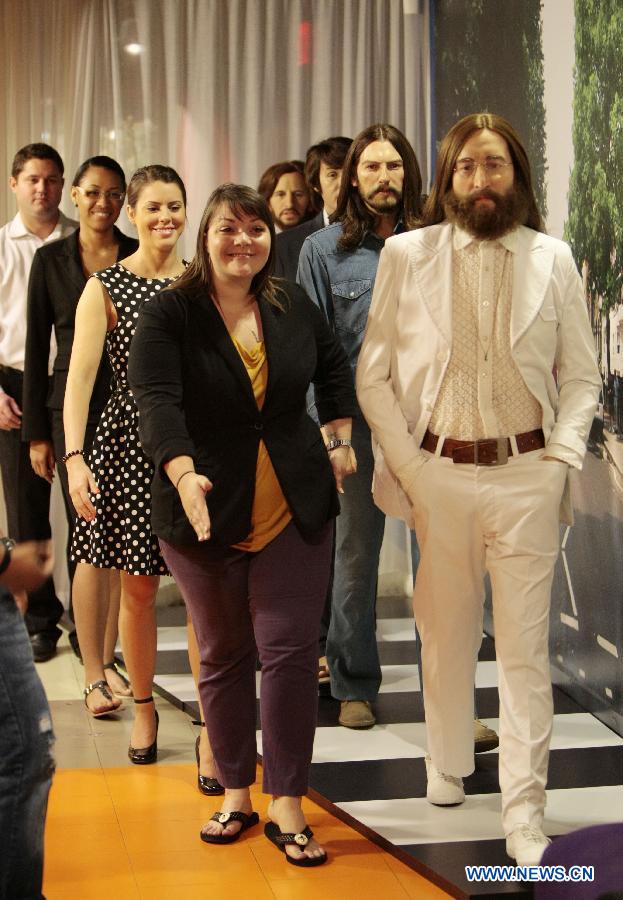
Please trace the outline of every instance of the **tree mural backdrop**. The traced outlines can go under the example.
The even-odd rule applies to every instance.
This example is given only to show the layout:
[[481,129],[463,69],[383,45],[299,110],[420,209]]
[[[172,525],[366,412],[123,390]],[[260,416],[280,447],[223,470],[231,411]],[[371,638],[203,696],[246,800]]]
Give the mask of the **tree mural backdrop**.
[[575,162],[570,181],[568,218],[566,235],[580,264],[585,263],[588,290],[592,296],[601,298],[603,314],[620,302],[622,281],[623,177],[623,4],[618,0],[576,0],[576,53],[573,137]]
[[523,139],[530,159],[537,197],[542,213],[546,215],[546,193],[545,124],[542,38],[539,0],[435,0],[435,79],[436,137],[438,142],[458,119],[470,113],[486,111],[502,115],[512,123]]

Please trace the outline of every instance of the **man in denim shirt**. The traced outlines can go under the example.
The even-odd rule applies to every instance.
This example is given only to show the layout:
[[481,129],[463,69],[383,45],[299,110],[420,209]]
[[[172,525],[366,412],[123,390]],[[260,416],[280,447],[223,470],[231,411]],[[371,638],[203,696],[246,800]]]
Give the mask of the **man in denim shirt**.
[[[421,177],[415,153],[404,135],[391,125],[379,124],[367,128],[354,139],[345,161],[335,217],[336,223],[309,236],[304,242],[299,261],[297,280],[322,310],[341,339],[354,373],[363,338],[380,254],[387,236],[416,227],[421,205]],[[331,676],[332,695],[341,700],[340,724],[353,728],[368,728],[376,724],[370,703],[376,699],[382,678],[375,635],[375,610],[378,564],[384,529],[384,514],[374,505],[371,491],[373,464],[370,430],[362,416],[353,420],[352,442],[357,456],[358,469],[341,497],[341,514],[336,521],[336,553],[331,616],[326,653]]]

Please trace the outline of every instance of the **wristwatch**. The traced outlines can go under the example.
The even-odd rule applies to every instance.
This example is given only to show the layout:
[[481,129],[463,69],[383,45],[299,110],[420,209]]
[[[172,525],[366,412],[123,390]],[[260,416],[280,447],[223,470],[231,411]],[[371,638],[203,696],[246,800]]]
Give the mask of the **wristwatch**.
[[0,575],[4,573],[10,564],[11,560],[11,551],[16,546],[16,542],[12,539],[8,537],[2,537],[0,540],[0,544],[4,546],[5,550],[4,555],[0,563]]
[[330,441],[326,444],[326,450],[330,451],[342,446],[352,447],[352,441],[349,439],[339,439],[335,438]]

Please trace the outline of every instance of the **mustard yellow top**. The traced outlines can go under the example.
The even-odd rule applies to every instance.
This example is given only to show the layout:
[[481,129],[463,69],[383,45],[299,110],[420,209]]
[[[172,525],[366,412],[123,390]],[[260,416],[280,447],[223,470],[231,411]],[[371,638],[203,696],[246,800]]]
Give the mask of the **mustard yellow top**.
[[[251,531],[245,540],[232,546],[247,551],[256,552],[262,549],[280,533],[291,522],[292,516],[280,486],[264,442],[260,439],[256,469],[255,490],[251,521]],[[255,399],[259,409],[263,407],[268,377],[268,367],[264,341],[259,341],[251,352],[232,335],[232,340],[247,370],[251,381]]]

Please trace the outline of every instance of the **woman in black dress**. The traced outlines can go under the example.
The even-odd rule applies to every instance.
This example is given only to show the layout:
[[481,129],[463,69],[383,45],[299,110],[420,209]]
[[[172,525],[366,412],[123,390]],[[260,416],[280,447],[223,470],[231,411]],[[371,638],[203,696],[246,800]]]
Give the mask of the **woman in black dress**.
[[[90,568],[119,571],[121,583],[120,627],[124,656],[134,692],[135,714],[129,753],[132,762],[142,764],[155,762],[157,754],[157,715],[153,704],[152,687],[156,653],[155,597],[160,575],[167,571],[150,526],[150,483],[153,469],[138,439],[138,413],[127,383],[127,357],[140,311],[151,303],[151,299],[185,270],[176,245],[186,223],[184,186],[177,172],[165,166],[148,166],[136,171],[128,187],[127,213],[137,230],[140,245],[134,254],[90,277],[78,304],[75,335],[67,381],[64,409],[67,468],[70,494],[79,518],[73,537],[72,554],[77,563],[77,575]],[[90,452],[84,457],[84,438],[90,397],[104,346],[114,374],[113,390],[99,422]]]

